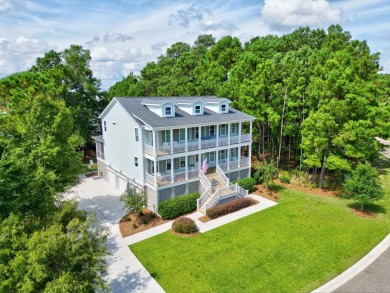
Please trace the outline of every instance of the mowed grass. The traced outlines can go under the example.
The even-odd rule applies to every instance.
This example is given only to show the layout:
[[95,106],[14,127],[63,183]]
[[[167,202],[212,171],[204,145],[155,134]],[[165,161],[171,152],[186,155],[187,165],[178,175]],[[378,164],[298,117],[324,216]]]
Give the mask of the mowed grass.
[[282,198],[276,206],[213,230],[190,238],[183,238],[167,232],[130,246],[131,249],[146,268],[163,288],[166,292],[307,292],[316,288],[339,274],[361,258],[386,236],[390,232],[389,201],[390,168],[381,173],[386,189],[386,197],[376,207],[380,212],[376,218],[363,218],[353,214],[348,206],[352,201],[335,197],[317,196],[288,189],[281,191]]

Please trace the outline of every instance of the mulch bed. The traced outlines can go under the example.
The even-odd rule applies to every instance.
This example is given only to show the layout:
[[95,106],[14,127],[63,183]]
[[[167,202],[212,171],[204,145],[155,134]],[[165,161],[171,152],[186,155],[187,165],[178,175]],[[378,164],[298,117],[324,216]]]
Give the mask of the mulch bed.
[[[119,227],[122,237],[126,237],[137,233],[160,225],[165,223],[169,221],[170,220],[165,220],[160,217],[156,215],[154,218],[150,219],[150,222],[146,224],[142,224],[142,221],[135,221],[136,217],[135,214],[127,214],[121,219],[119,223]],[[144,208],[143,213],[146,214],[150,214],[153,212]]]
[[356,208],[352,208],[352,212],[357,215],[361,217],[368,218],[374,218],[378,215],[376,213],[369,211],[363,210],[362,212],[361,210]]
[[[210,219],[207,215],[205,215],[197,219],[203,223],[205,223],[209,221],[213,220],[215,219]],[[251,206],[255,205],[259,203],[259,201],[252,199],[252,204],[249,206]],[[246,207],[242,209],[248,208]],[[224,214],[223,216],[225,216]],[[214,218],[216,219],[218,218]]]
[[254,186],[256,187],[256,189],[253,193],[252,191],[253,194],[263,197],[272,201],[277,202],[280,198],[281,197],[279,193],[275,191],[272,191],[271,195],[268,190],[263,185],[259,184]]

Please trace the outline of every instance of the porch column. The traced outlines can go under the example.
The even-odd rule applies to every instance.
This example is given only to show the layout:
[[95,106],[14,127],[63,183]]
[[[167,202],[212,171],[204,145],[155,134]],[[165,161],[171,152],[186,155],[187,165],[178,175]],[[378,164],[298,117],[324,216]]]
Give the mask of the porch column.
[[249,131],[250,137],[250,142],[252,142],[252,121],[250,121],[250,133]]
[[173,129],[170,129],[170,140],[171,150],[171,154],[173,154]]
[[216,165],[219,166],[219,152],[217,149],[216,154]]
[[155,157],[156,154],[156,134],[154,130],[152,130],[152,137],[153,149],[153,153]]
[[239,143],[241,143],[241,137],[242,129],[241,131],[242,126],[242,122],[240,120],[239,125],[239,129],[238,133],[239,137]]
[[188,180],[188,155],[186,155],[185,158],[185,179]]
[[153,176],[154,174],[154,183],[157,187],[157,164],[156,157],[154,157],[154,161],[153,162],[154,166],[153,170],[154,168]]
[[238,168],[242,167],[241,166],[241,154],[242,148],[240,147],[242,146],[238,147]]
[[228,133],[228,145],[230,145],[231,144],[230,139],[230,133],[231,125],[232,124],[228,123],[228,131],[227,129]]
[[198,128],[198,144],[199,142],[198,148],[201,149],[201,139],[202,133],[201,132],[202,128],[200,125]]
[[[185,127],[185,152],[188,152],[188,135],[187,130],[188,132],[188,127]],[[187,161],[186,162],[187,164]]]
[[227,151],[227,170],[230,170],[230,150],[232,149],[228,148]]
[[216,145],[218,148],[219,144],[219,124],[217,124],[216,127]]
[[174,183],[174,160],[175,159],[171,158],[171,183]]

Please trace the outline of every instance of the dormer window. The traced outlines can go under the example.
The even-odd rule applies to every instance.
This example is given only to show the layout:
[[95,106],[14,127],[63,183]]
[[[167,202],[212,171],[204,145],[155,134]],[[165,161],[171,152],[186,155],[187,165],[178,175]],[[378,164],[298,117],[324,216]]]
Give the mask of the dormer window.
[[193,115],[203,115],[203,106],[201,104],[197,103],[195,105],[194,103],[193,110]]
[[173,109],[171,105],[166,105],[168,106],[164,106],[164,116],[167,117],[172,117],[173,115]]
[[227,105],[225,104],[221,104],[220,112],[223,113],[227,113]]

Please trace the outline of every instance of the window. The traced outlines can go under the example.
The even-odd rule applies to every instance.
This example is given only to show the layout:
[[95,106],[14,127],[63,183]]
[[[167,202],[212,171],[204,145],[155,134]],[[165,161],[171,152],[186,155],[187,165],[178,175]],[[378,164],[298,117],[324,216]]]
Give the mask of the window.
[[104,128],[105,133],[107,131],[106,122],[107,121],[103,121],[104,127]]
[[209,157],[209,161],[211,162],[215,162],[215,152],[210,152]]
[[171,162],[172,161],[168,160],[166,162],[166,169],[167,171],[171,170]]
[[221,125],[220,130],[220,135],[222,136],[226,136],[226,124],[222,124],[224,125]]
[[139,137],[138,128],[135,128],[135,141],[138,142],[139,142]]
[[164,116],[167,117],[171,117],[172,115],[172,106],[165,106],[164,109]]
[[215,136],[215,125],[211,125],[210,128],[210,136]]
[[225,160],[226,156],[226,151],[225,150],[221,150],[220,153],[220,160],[223,161]]
[[171,134],[170,130],[165,130],[165,142],[170,143],[171,141]]
[[231,124],[231,133],[232,135],[236,135],[237,133],[237,124],[235,123],[233,124]]
[[230,150],[230,154],[231,160],[236,160],[237,158],[237,148],[233,148]]
[[195,105],[194,112],[194,114],[199,115],[201,114],[201,105]]
[[227,110],[227,105],[226,104],[222,104],[221,107],[221,113],[225,113]]
[[180,129],[179,132],[179,140],[181,141],[185,141],[185,129]]
[[195,128],[195,138],[198,139],[199,137],[199,128],[197,128],[199,127]]
[[134,161],[135,167],[138,167],[138,157],[134,157]]
[[185,168],[185,159],[186,158],[182,157],[178,160],[180,161],[180,168]]

